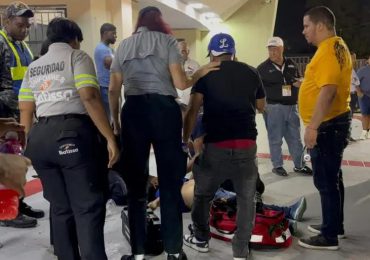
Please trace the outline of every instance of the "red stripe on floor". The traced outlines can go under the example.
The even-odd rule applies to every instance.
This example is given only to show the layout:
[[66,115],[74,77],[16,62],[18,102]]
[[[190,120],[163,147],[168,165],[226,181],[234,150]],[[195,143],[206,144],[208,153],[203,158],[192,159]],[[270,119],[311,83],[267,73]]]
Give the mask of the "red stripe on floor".
[[42,191],[42,185],[40,180],[38,179],[34,179],[30,181],[25,185],[25,197],[30,196],[39,192]]
[[[26,197],[29,196],[33,195],[42,191],[42,185],[40,180],[38,179],[34,179],[26,183],[25,190]],[[343,167],[344,166],[363,167],[370,168],[370,162],[364,161],[344,160],[342,162]],[[270,154],[266,153],[259,153],[258,152],[257,157],[261,159],[267,159],[271,158]],[[286,160],[292,160],[291,156],[287,155],[283,155],[283,159]]]

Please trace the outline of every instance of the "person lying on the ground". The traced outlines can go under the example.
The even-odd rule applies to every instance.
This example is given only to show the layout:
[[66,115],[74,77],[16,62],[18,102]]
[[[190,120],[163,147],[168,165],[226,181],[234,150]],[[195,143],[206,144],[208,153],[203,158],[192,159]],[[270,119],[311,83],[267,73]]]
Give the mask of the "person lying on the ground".
[[[262,208],[266,208],[284,212],[286,218],[292,220],[301,221],[304,213],[306,209],[306,201],[305,197],[302,197],[294,203],[290,205],[284,206],[265,204],[261,200],[256,203],[260,205],[256,207],[257,213],[260,207]],[[194,191],[194,186],[195,184],[194,179],[190,179],[185,181],[182,187],[181,192],[183,199],[185,207],[183,212],[190,212],[193,203]],[[220,198],[234,197],[236,199],[234,192],[225,190],[225,189],[220,187],[216,193],[215,199]],[[149,207],[154,210],[160,206],[159,192],[157,194],[158,197],[154,200],[148,203]],[[157,188],[158,186],[158,182],[157,177],[151,176],[150,181],[153,186],[154,182]]]

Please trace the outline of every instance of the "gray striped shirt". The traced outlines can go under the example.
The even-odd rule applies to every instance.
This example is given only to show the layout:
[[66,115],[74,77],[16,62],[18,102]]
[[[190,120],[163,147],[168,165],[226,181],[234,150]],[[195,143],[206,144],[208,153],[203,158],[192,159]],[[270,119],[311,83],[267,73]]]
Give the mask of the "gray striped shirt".
[[111,68],[111,72],[118,72],[122,73],[124,81],[124,87],[125,96],[132,95],[154,94],[169,95],[177,97],[177,93],[173,84],[169,69],[169,64],[181,64],[181,56],[177,47],[177,41],[173,36],[154,31],[150,31],[145,27],[139,27],[138,32],[121,42],[116,52]]

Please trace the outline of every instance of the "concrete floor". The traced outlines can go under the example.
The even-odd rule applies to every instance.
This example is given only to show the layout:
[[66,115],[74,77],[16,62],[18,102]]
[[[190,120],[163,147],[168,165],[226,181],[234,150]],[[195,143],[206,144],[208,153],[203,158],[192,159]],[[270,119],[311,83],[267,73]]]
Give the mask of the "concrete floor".
[[[362,164],[358,162],[370,162],[369,150],[370,139],[355,142],[349,145],[343,158],[350,161],[343,167],[346,190],[345,211],[345,230],[348,238],[340,241],[341,250],[332,252],[326,251],[317,251],[304,249],[297,245],[297,237],[290,248],[278,250],[265,250],[253,251],[251,259],[262,260],[267,259],[282,260],[305,259],[315,260],[319,259],[332,260],[340,259],[361,260],[370,259],[370,197],[369,193],[370,187],[370,172],[369,163]],[[271,160],[261,158],[259,162],[259,170],[262,178],[266,185],[266,191],[263,198],[265,202],[283,205],[291,203],[300,196],[306,196],[308,205],[303,221],[298,226],[299,231],[298,237],[310,235],[307,229],[308,224],[320,223],[321,215],[320,203],[318,194],[312,183],[312,178],[294,173],[285,178],[279,177],[271,173]],[[17,260],[21,259],[38,260],[56,259],[49,251],[49,227],[48,218],[42,218],[37,227],[32,229],[17,229],[0,227],[0,241],[4,246],[0,251],[0,260]],[[105,229],[106,249],[109,259],[119,260],[121,255],[130,253],[130,247],[121,234],[120,208],[110,208],[106,221]],[[206,254],[198,253],[184,246],[189,259],[232,259],[230,243],[212,239],[210,243],[210,252]],[[261,116],[258,116],[258,127],[259,131],[258,144],[258,152],[264,154],[269,152],[266,135]],[[27,203],[36,208],[40,208],[48,212],[48,203],[43,199],[42,194],[38,193],[27,198]],[[354,120],[352,131],[354,137],[359,137],[361,130],[359,120]],[[190,222],[190,214],[184,214],[184,231]],[[293,165],[289,160],[285,162],[285,167],[288,171],[292,171]],[[165,259],[164,254],[150,259],[156,260]],[[284,154],[288,154],[285,143],[283,149]],[[349,166],[351,165],[363,165],[361,166]],[[35,173],[29,172],[30,176]]]

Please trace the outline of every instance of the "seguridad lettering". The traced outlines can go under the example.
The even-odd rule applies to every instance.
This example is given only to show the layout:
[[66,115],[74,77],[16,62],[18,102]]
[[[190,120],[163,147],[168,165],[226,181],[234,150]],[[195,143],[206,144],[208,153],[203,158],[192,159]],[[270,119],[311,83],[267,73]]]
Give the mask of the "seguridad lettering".
[[57,71],[63,71],[65,67],[65,65],[64,61],[59,62],[42,66],[40,66],[34,67],[30,69],[30,77],[36,77],[34,76],[44,75],[56,72]]

